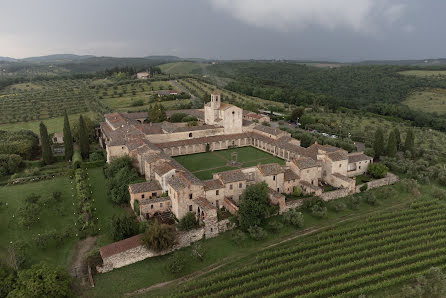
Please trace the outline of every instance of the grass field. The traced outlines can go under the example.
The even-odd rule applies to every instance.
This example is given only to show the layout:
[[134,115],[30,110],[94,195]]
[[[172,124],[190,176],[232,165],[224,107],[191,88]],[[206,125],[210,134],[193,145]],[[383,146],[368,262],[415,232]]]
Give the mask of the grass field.
[[[0,252],[3,256],[7,250],[8,245],[19,240],[28,241],[40,233],[55,229],[60,230],[73,227],[76,220],[75,215],[73,213],[72,185],[67,177],[55,178],[55,179],[12,186],[5,186],[0,188],[0,200],[3,204],[0,207]],[[52,192],[62,192],[62,202],[44,206],[40,214],[38,223],[29,229],[20,226],[17,222],[15,214],[17,209],[24,204],[25,198],[32,193],[41,195],[42,199],[51,196]],[[75,229],[73,228],[73,234],[71,238],[64,242],[61,247],[49,247],[45,249],[39,249],[33,244],[29,253],[31,262],[37,262],[42,260],[65,267],[69,264],[76,240],[74,235]]]
[[[304,256],[319,266],[319,270],[328,270],[328,260],[336,260],[335,256],[340,253],[337,249],[341,247],[346,247],[370,256],[367,251],[362,251],[357,247],[362,243],[355,240],[360,238],[349,237],[348,233],[342,234],[346,239],[337,246],[332,246],[333,253],[327,252],[326,260],[322,260],[325,254],[318,254],[318,249],[322,251],[329,248],[322,243],[339,238],[327,238],[342,231],[354,231],[361,224],[386,217],[403,219],[406,212],[410,212],[410,202],[416,199],[413,195],[402,190],[401,186],[391,186],[397,194],[381,200],[374,206],[367,204],[361,194],[359,207],[356,211],[349,208],[337,213],[329,209],[326,217],[321,219],[313,216],[307,211],[303,211],[305,225],[299,229],[286,225],[274,232],[269,231],[265,240],[255,241],[248,237],[237,244],[233,240],[231,231],[222,234],[215,238],[201,241],[206,251],[204,261],[200,262],[191,257],[191,247],[184,248],[179,251],[185,262],[185,268],[181,273],[175,274],[169,273],[166,267],[167,256],[152,258],[103,274],[95,275],[95,288],[84,293],[84,297],[121,297],[128,293],[159,283],[181,277],[199,270],[207,272],[212,267],[222,266],[214,274],[210,273],[201,278],[197,276],[193,277],[191,282],[174,282],[169,286],[160,287],[139,295],[139,297],[182,297],[186,295],[197,297],[201,295],[212,295],[213,291],[201,292],[194,296],[194,287],[199,284],[203,291],[208,287],[234,281],[236,279],[218,279],[217,283],[208,282],[209,278],[219,277],[224,274],[239,273],[245,270],[258,269],[261,276],[252,281],[254,287],[257,279],[261,282],[268,280],[269,274],[257,259],[275,253],[282,253],[286,250],[302,250],[302,253],[289,254],[288,259],[281,263],[285,267],[292,267],[283,271],[284,275],[294,269],[308,270],[312,267],[293,266],[295,262],[305,262]],[[431,186],[426,186],[421,190],[423,194],[419,199],[420,203],[431,199]],[[249,275],[240,274],[245,280],[239,280],[238,284],[224,289],[239,291],[244,282],[250,282]],[[431,213],[446,218],[443,205],[439,205],[438,210]],[[303,236],[303,232],[308,232],[310,228],[321,231],[311,236]],[[223,289],[217,289],[215,293],[217,297],[230,297],[223,295]],[[269,219],[269,221],[281,221],[281,215]],[[339,199],[349,206],[348,198]],[[371,223],[368,227],[370,233],[373,227]],[[441,226],[435,226],[436,230],[442,230]],[[276,262],[279,256],[270,258]],[[426,239],[430,233],[426,228]],[[358,256],[352,252],[352,259]],[[377,234],[374,238],[379,238],[382,234]],[[418,238],[413,238],[411,242],[416,242]],[[273,261],[266,266],[274,266]],[[434,210],[436,206],[432,206],[428,208]],[[299,275],[300,278],[306,278],[305,275]],[[316,258],[321,258],[319,263]],[[268,249],[272,245],[276,246]]]
[[209,64],[200,63],[196,62],[171,62],[173,63],[168,63],[160,65],[158,66],[162,69],[161,70],[163,73],[172,74],[178,73],[183,74],[187,74],[191,73],[195,70],[209,66]]
[[[6,130],[15,131],[23,129],[30,130],[38,134],[40,130],[39,126],[41,121],[47,126],[48,133],[61,132],[63,131],[63,119],[65,119],[61,116],[59,117],[51,118],[51,119],[23,122],[0,124],[0,130]],[[99,116],[97,113],[90,111],[91,112],[82,113],[83,117],[88,117],[93,120]],[[70,114],[69,117],[70,123],[76,119],[78,119],[80,114]]]
[[413,92],[406,100],[401,103],[405,104],[415,111],[419,111],[431,113],[436,113],[440,115],[446,114],[446,89],[429,89],[431,90],[417,91]]
[[431,76],[438,77],[438,76],[445,77],[446,75],[446,70],[406,70],[408,71],[403,71],[399,72],[400,74],[405,75],[410,75],[422,77],[433,77]]
[[241,148],[236,148],[218,151],[181,156],[174,157],[177,161],[185,167],[201,180],[212,179],[214,173],[216,173],[236,169],[236,167],[226,165],[231,161],[231,155],[234,151],[238,153],[238,162],[242,163],[241,167],[248,167],[257,165],[259,163],[263,164],[274,163],[285,164],[284,160],[252,147],[239,147]]

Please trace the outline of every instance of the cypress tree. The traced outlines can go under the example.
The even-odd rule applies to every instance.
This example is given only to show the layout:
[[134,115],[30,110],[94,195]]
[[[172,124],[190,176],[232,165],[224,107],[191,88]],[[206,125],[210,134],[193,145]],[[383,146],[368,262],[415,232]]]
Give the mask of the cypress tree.
[[63,131],[64,137],[63,136],[64,142],[65,156],[65,160],[69,161],[70,160],[72,159],[73,153],[73,140],[70,126],[68,116],[66,111],[65,110],[64,119],[64,127]]
[[405,143],[404,148],[405,151],[408,151],[413,152],[414,146],[414,135],[412,129],[409,129],[406,135]]
[[397,143],[394,131],[391,131],[388,138],[387,149],[387,156],[391,157],[395,157],[397,152]]
[[384,154],[385,149],[384,148],[384,137],[383,132],[381,128],[380,129],[379,127],[375,133],[375,138],[373,146],[375,154],[375,157],[379,158],[380,156]]
[[81,152],[82,157],[83,159],[87,159],[89,155],[89,139],[87,131],[86,125],[82,116],[83,115],[80,115],[79,122],[79,145]]
[[159,122],[165,121],[167,118],[165,107],[160,103],[159,106]]
[[41,122],[40,125],[40,134],[42,153],[42,157],[45,164],[48,165],[52,163],[53,159],[50,143],[49,137],[48,134],[47,129],[43,122]]
[[397,151],[400,150],[401,146],[401,136],[400,132],[398,128],[395,128],[394,131],[395,138],[397,147]]

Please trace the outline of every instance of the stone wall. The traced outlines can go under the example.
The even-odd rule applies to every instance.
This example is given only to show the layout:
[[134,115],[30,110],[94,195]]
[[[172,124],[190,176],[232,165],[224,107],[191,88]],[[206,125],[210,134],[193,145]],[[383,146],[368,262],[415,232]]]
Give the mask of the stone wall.
[[[388,172],[385,178],[380,179],[371,181],[367,183],[366,184],[368,185],[367,190],[380,187],[382,186],[389,185],[396,183],[398,180],[399,182],[399,177],[395,175],[392,173]],[[360,188],[365,184],[362,184],[357,186],[356,187],[356,192],[358,193],[360,192]]]
[[347,188],[342,188],[337,190],[326,192],[321,194],[321,198],[325,201],[328,201],[344,197],[349,195],[349,189]]
[[289,209],[294,209],[299,207],[303,205],[303,200],[301,199],[297,200],[289,201],[286,202],[286,206],[284,212],[291,210]]

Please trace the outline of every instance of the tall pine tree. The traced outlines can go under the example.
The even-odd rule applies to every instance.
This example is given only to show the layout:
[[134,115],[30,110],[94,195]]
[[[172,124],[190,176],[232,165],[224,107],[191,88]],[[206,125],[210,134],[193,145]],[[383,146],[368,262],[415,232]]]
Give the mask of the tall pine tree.
[[381,128],[378,128],[376,132],[375,133],[375,138],[374,142],[373,147],[375,153],[375,157],[379,158],[382,154],[383,155],[385,150],[384,146],[384,137],[383,132]]
[[48,165],[52,163],[53,159],[53,157],[49,138],[46,126],[42,121],[40,124],[40,136],[42,153],[42,157],[45,164]]
[[83,115],[80,115],[79,120],[79,145],[81,153],[83,159],[87,159],[89,155],[89,139],[87,130],[85,122],[82,116]]
[[414,134],[412,130],[413,129],[409,129],[406,135],[405,143],[404,148],[405,151],[413,152],[414,148]]
[[395,127],[394,132],[397,148],[397,150],[400,150],[401,148],[401,136],[400,132],[398,128],[396,128]]
[[64,127],[63,131],[64,137],[65,160],[71,160],[73,155],[73,139],[69,122],[68,116],[66,111],[65,110],[64,121]]
[[394,131],[391,131],[388,138],[387,148],[386,152],[387,156],[391,157],[395,157],[397,152],[397,142],[396,140]]

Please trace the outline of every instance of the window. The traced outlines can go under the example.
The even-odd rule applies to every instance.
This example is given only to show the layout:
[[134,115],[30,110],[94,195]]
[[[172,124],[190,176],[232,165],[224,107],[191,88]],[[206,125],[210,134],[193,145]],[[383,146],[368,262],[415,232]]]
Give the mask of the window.
[[219,190],[216,190],[216,195],[219,195]]
[[274,182],[276,180],[276,176],[274,174],[273,179]]
[[189,133],[189,137],[192,137],[192,133]]
[[339,164],[339,169],[342,165],[343,164]]
[[144,199],[144,194],[142,194],[141,197],[141,199]]
[[189,210],[191,213],[192,209],[192,205],[189,205]]
[[151,209],[153,209],[153,203],[151,206]]
[[359,169],[361,169],[361,166],[359,166]]
[[154,191],[152,194],[152,197],[156,197],[157,195],[156,191],[155,193]]
[[163,203],[160,203],[160,207],[163,207]]
[[216,207],[219,208],[219,200],[216,200]]
[[242,183],[239,183],[239,188],[242,188],[243,187]]
[[232,111],[233,116],[235,113],[235,111]]
[[213,232],[213,228],[210,229],[211,233]]
[[189,195],[189,199],[192,199],[193,195],[192,193],[190,194]]
[[280,192],[280,188],[277,188],[277,192]]
[[230,189],[231,191],[233,189],[233,185],[231,183],[229,187]]

